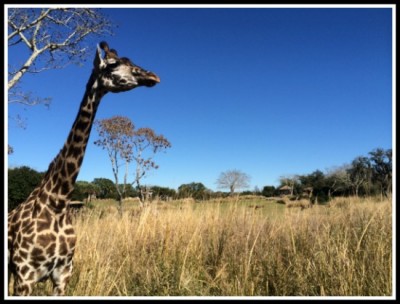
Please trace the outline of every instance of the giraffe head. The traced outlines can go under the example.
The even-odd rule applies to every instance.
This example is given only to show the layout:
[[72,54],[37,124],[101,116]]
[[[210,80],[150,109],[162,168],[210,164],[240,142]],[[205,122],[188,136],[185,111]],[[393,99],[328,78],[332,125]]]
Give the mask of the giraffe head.
[[[109,48],[108,44],[103,41],[98,45],[94,61],[94,69],[97,73],[99,81],[99,84],[105,91],[114,93],[126,91],[133,89],[139,86],[151,87],[160,82],[159,77],[155,74],[140,67],[131,62],[128,58],[124,57],[120,58],[115,50]],[[104,58],[101,57],[102,49],[105,53]]]

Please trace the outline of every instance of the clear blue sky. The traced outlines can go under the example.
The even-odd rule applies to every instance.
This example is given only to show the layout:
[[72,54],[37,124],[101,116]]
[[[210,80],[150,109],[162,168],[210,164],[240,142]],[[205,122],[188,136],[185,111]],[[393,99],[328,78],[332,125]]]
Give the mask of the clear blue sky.
[[[124,93],[106,95],[98,109],[97,119],[108,118],[114,115],[128,116],[138,127],[150,127],[170,140],[172,147],[154,158],[161,168],[150,173],[141,183],[176,188],[185,183],[200,182],[212,190],[217,190],[215,182],[221,172],[236,168],[251,176],[251,188],[279,184],[279,176],[293,174],[308,174],[318,169],[322,171],[350,162],[357,156],[364,155],[378,147],[392,149],[392,11],[387,8],[221,8],[169,8],[147,9],[129,8],[108,8],[103,11],[119,26],[112,37],[101,37],[122,56],[128,57],[137,64],[158,74],[162,82],[152,88],[140,88]],[[27,118],[27,130],[19,129],[10,120],[8,131],[9,142],[14,148],[14,153],[8,157],[8,167],[26,165],[43,172],[62,147],[74,120],[92,68],[91,58],[81,67],[71,65],[64,69],[24,76],[22,84],[24,89],[40,96],[51,96],[53,100],[49,110],[42,106],[28,108],[12,105],[8,109],[10,115],[20,114]],[[93,144],[98,133],[93,129],[78,180],[92,181],[96,177],[113,178],[108,154]]]

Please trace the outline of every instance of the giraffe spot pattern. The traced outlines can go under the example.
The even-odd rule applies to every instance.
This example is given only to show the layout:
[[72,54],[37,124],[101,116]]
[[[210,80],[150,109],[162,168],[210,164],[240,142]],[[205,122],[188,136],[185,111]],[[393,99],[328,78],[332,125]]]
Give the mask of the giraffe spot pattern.
[[[62,189],[63,193],[69,193],[71,188],[69,181],[66,181],[62,183]],[[65,207],[65,201],[61,200],[59,200],[59,204],[61,207],[61,208]]]
[[46,208],[43,208],[42,212],[39,214],[38,219],[39,220],[41,220],[47,222],[51,222],[52,220],[52,215],[47,206]]
[[70,235],[74,234],[74,229],[72,228],[67,228],[69,229],[65,229],[64,232],[66,235]]
[[38,221],[37,224],[37,231],[40,232],[47,230],[49,230],[51,226],[52,223],[51,222],[43,221]]
[[25,274],[27,274],[30,269],[27,265],[23,265],[25,266],[22,266],[20,271],[23,276],[25,276]]
[[78,123],[76,125],[76,129],[79,130],[84,131],[88,128],[89,124],[89,121],[78,121]]
[[56,233],[60,232],[59,231],[59,225],[58,221],[53,221],[53,231]]
[[83,109],[80,113],[81,117],[84,119],[90,120],[91,116],[92,118],[92,113],[89,111],[85,109]]
[[77,161],[79,168],[81,166],[83,159],[83,155],[81,155],[82,156],[79,156]]
[[51,232],[47,232],[49,233],[43,234],[38,235],[37,239],[37,243],[43,248],[45,248],[56,241],[56,236]]
[[32,234],[34,231],[34,223],[32,222],[27,221],[23,221],[22,225],[22,229],[21,230],[23,234],[28,235]]
[[62,166],[61,171],[61,175],[63,176],[67,176],[67,174],[65,166]]
[[55,254],[56,244],[54,243],[52,244],[46,248],[46,254],[49,256],[53,256]]
[[20,250],[19,253],[20,257],[24,260],[26,260],[28,257],[28,252],[23,250]]
[[72,150],[72,155],[75,159],[79,158],[83,151],[81,147],[78,147],[74,146]]
[[13,258],[13,262],[16,263],[20,263],[24,261],[20,256],[16,256]]
[[35,272],[33,271],[31,272],[30,273],[27,279],[28,280],[33,280],[35,275]]
[[40,248],[36,247],[35,246],[31,252],[31,254],[32,258],[36,258],[42,255],[43,254],[43,250]]
[[45,204],[49,196],[44,192],[43,191],[40,195],[39,200],[40,198],[40,202],[44,204],[44,202]]
[[34,268],[38,268],[41,264],[36,260],[32,260],[29,262],[29,266],[30,265]]
[[68,162],[67,165],[67,171],[69,176],[70,176],[75,172],[76,168],[75,163],[71,162]]

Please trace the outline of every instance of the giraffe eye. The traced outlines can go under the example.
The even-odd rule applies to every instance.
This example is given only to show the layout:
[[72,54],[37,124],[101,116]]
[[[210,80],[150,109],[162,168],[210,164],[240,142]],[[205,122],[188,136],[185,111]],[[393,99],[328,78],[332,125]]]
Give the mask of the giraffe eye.
[[115,61],[116,62],[108,63],[108,68],[111,69],[116,69],[120,64],[119,62]]

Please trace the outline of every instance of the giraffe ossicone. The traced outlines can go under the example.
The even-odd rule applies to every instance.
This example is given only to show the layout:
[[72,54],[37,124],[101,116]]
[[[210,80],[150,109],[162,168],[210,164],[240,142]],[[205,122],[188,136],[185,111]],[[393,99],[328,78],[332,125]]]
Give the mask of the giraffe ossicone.
[[[53,284],[53,295],[64,295],[68,281],[72,274],[72,263],[76,240],[76,236],[71,221],[69,211],[69,200],[82,163],[93,123],[100,102],[103,96],[109,92],[117,93],[131,90],[140,86],[151,87],[160,82],[159,76],[136,65],[129,59],[125,57],[120,58],[115,50],[109,48],[108,44],[103,41],[97,47],[92,70],[77,116],[65,143],[61,150],[51,163],[39,186],[34,189],[27,199],[8,214],[8,280],[12,274],[14,278],[13,295],[31,295],[34,283],[50,278]],[[102,49],[105,53],[102,58]]]

